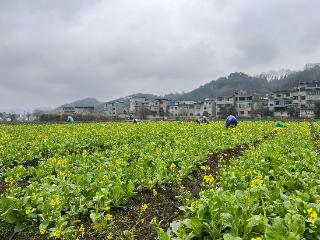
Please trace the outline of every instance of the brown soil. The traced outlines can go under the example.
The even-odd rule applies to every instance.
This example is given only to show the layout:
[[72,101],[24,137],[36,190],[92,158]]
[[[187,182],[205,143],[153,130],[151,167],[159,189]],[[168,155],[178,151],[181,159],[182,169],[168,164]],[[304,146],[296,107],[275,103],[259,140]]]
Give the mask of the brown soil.
[[1,195],[6,191],[7,187],[7,184],[3,181],[5,180],[0,180],[0,195]]
[[27,168],[28,167],[37,167],[38,165],[38,161],[40,160],[36,159],[31,159],[33,160],[27,160],[22,163],[23,166]]

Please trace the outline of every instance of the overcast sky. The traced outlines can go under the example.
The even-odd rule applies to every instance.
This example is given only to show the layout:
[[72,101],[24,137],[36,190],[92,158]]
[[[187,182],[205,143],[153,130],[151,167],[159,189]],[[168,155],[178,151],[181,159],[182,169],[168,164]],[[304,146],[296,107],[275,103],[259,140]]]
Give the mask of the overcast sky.
[[32,108],[40,106],[55,106],[86,97],[95,97],[99,100],[105,101],[139,92],[161,94],[191,90],[218,77],[227,75],[231,72],[240,71],[252,74],[281,68],[302,69],[305,63],[320,62],[320,0],[125,0],[0,0],[0,107],[15,107]]

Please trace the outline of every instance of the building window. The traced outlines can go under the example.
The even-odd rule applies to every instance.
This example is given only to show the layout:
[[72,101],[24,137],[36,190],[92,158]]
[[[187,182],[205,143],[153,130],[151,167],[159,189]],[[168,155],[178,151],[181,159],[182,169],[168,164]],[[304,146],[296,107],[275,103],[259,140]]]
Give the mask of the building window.
[[193,113],[190,113],[190,116],[193,116]]
[[305,100],[307,98],[304,96],[300,96],[300,100]]
[[204,110],[207,110],[207,107],[204,107]]
[[177,108],[179,107],[175,107],[175,110],[179,109]]
[[240,114],[243,115],[244,115],[244,111],[240,111]]

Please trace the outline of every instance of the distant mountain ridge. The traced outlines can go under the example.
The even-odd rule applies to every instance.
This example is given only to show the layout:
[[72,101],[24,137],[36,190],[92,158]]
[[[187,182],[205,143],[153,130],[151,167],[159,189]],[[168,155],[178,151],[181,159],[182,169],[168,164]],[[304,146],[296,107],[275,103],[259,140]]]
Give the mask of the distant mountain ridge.
[[102,102],[99,101],[95,98],[85,98],[83,99],[74,101],[74,102],[64,104],[61,106],[67,105],[75,107],[75,106],[79,106],[88,107],[92,106],[94,107],[102,103]]
[[[284,90],[299,86],[299,82],[306,82],[320,80],[320,66],[317,65],[312,68],[307,68],[302,71],[294,71],[288,70],[272,71],[254,76],[251,76],[241,72],[232,73],[226,77],[221,77],[197,88],[189,92],[183,93],[173,93],[162,96],[158,96],[153,94],[141,93],[134,94],[116,99],[117,100],[128,102],[132,96],[136,96],[145,97],[152,100],[153,99],[162,97],[174,100],[191,100],[195,101],[202,100],[206,98],[216,98],[219,96],[225,96],[232,95],[235,90],[245,90],[252,93],[263,94],[270,93],[277,90]],[[78,105],[85,106],[95,106],[97,114],[103,112],[103,103],[94,98],[85,98],[85,99],[74,101],[68,105],[74,106]]]
[[178,94],[168,94],[164,96],[166,97],[178,100],[202,100],[206,98],[216,98],[219,96],[226,96],[234,94],[234,90],[245,90],[252,93],[263,94],[270,93],[274,91],[280,90],[284,90],[292,88],[298,86],[300,82],[307,82],[320,80],[320,66],[315,66],[315,67],[301,71],[290,71],[285,70],[280,74],[276,74],[270,78],[271,74],[261,74],[257,76],[250,76],[244,73],[239,72],[235,73],[231,73],[228,77],[222,77],[216,80],[214,80],[198,88],[186,93]]

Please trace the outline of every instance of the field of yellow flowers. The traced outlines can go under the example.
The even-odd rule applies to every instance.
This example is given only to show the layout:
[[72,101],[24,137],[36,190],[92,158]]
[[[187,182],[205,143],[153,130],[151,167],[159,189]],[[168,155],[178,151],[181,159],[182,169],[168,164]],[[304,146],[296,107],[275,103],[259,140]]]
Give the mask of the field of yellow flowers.
[[[163,239],[228,239],[233,240],[248,239],[252,240],[265,239],[276,240],[297,239],[320,239],[320,220],[318,215],[320,208],[320,160],[314,148],[319,149],[319,145],[313,145],[320,143],[313,136],[308,123],[291,123],[289,129],[278,131],[275,136],[265,141],[257,147],[245,152],[241,157],[232,159],[228,168],[220,169],[218,178],[211,188],[203,191],[198,199],[187,201],[183,207],[184,215],[179,221],[180,225],[175,233],[175,237],[171,238],[159,228],[158,230]],[[320,130],[318,122],[314,129]]]
[[[223,129],[223,122],[213,122],[204,126],[189,122],[150,122],[136,124],[126,123],[103,123],[64,125],[0,125],[0,238],[25,239],[93,239],[97,238],[112,239],[152,239],[154,235],[147,236],[148,232],[157,230],[159,237],[163,239],[319,239],[319,163],[312,134],[308,123],[290,123],[289,129],[272,133],[274,122],[243,122],[236,128],[227,130]],[[164,223],[173,210],[180,207],[184,213],[179,212],[179,227],[169,236],[166,231]],[[187,182],[192,183],[200,180],[200,194],[196,197],[188,195],[188,189],[179,189]],[[243,147],[240,155],[235,155],[226,165],[224,158],[230,157],[230,149],[242,149],[238,146]],[[219,168],[212,172],[210,155],[221,153],[215,161]],[[162,211],[169,210],[169,215],[160,212],[162,201],[175,206]],[[320,130],[319,124],[314,125],[315,132]],[[201,174],[201,178],[195,178],[197,170]]]

